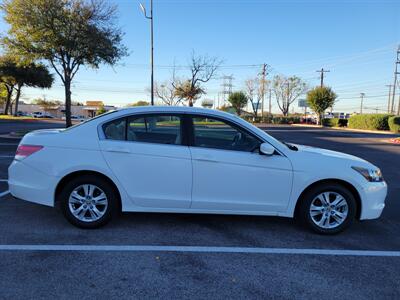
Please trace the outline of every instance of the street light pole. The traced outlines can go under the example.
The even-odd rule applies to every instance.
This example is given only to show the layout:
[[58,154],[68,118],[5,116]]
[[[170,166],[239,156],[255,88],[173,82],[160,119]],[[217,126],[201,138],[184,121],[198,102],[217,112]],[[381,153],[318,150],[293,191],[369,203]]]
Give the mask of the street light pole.
[[153,29],[153,0],[150,0],[150,15],[148,16],[146,12],[146,10],[143,4],[140,4],[141,10],[143,11],[145,18],[149,19],[150,20],[151,42],[151,53],[150,57],[151,67],[151,105],[154,106],[154,48]]

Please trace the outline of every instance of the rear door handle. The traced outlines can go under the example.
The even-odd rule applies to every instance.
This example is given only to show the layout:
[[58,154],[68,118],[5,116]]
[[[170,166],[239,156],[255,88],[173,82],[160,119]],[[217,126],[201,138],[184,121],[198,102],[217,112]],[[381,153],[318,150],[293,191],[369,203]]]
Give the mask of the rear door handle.
[[218,160],[214,159],[210,157],[204,156],[206,157],[200,157],[195,159],[196,161],[205,162],[209,162],[218,163]]
[[130,149],[126,148],[112,147],[108,147],[110,148],[106,148],[105,151],[109,152],[120,153],[131,153]]

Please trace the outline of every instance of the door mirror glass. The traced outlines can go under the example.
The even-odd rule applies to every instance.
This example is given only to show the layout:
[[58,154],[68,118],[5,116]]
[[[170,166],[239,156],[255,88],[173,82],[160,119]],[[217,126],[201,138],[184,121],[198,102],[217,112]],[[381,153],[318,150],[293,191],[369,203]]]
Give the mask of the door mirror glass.
[[262,143],[260,146],[260,153],[261,153],[268,156],[272,156],[274,154],[275,150],[275,148],[271,145],[268,143]]

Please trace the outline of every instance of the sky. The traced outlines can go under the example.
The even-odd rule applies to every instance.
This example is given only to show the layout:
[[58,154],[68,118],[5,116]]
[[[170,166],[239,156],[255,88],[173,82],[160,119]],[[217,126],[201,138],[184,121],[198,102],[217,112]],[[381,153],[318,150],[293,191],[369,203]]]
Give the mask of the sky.
[[[332,87],[339,96],[334,111],[347,112],[360,111],[360,93],[365,93],[364,110],[368,112],[384,112],[387,108],[388,84],[392,84],[397,47],[400,43],[400,1],[396,0],[335,0],[171,0],[154,0],[154,49],[155,81],[162,82],[171,76],[173,65],[186,66],[192,52],[202,55],[216,56],[223,61],[216,77],[205,85],[207,93],[203,98],[217,101],[222,88],[222,75],[233,75],[233,91],[244,89],[244,80],[258,75],[264,62],[268,65],[268,80],[277,74],[289,76],[294,75],[301,77],[311,88],[319,84],[319,74],[315,71],[323,68],[331,71],[325,74],[325,85]],[[73,100],[83,102],[90,100],[100,100],[109,105],[123,106],[141,100],[149,101],[150,71],[150,23],[142,14],[138,0],[105,0],[118,5],[118,24],[125,33],[123,43],[128,47],[130,56],[124,58],[114,67],[102,66],[97,70],[82,68],[75,78],[72,90]],[[32,89],[26,88],[23,92],[23,100],[27,102],[37,97],[64,100],[64,90],[59,78],[50,90]],[[178,68],[177,75],[183,77],[188,75],[187,68]],[[1,19],[0,32],[5,33],[8,27]],[[274,112],[278,112],[278,107],[273,98],[272,107]],[[295,103],[292,107],[296,111],[303,111]],[[149,7],[149,0],[142,0],[145,6]],[[195,105],[202,104],[200,99]]]

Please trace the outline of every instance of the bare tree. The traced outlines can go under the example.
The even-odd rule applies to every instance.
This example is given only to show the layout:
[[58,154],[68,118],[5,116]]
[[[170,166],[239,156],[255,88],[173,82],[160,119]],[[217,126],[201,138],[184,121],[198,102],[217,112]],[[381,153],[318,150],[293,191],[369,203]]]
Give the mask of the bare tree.
[[256,78],[251,78],[246,80],[245,83],[245,93],[251,104],[253,111],[253,113],[255,117],[258,115],[258,111],[260,106],[260,102],[261,102],[266,92],[266,88],[268,83],[268,81],[263,79],[264,78],[254,77]]
[[189,106],[193,106],[194,102],[199,99],[202,94],[205,94],[205,90],[201,86],[201,84],[205,83],[212,79],[215,75],[217,70],[222,62],[218,58],[214,57],[210,57],[206,55],[197,55],[193,51],[191,57],[189,64],[190,73],[190,78],[186,80],[179,80],[172,85],[175,89],[175,95],[187,101]]
[[272,86],[278,105],[284,116],[288,116],[290,106],[300,95],[304,94],[307,90],[307,84],[300,78],[296,76],[287,77],[276,75],[273,80]]
[[161,83],[156,82],[154,86],[154,92],[155,96],[161,100],[165,105],[173,106],[178,105],[182,100],[182,98],[176,94],[176,90],[175,85],[178,81],[176,77],[175,66],[174,66],[171,77],[167,80]]

